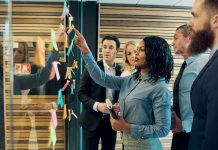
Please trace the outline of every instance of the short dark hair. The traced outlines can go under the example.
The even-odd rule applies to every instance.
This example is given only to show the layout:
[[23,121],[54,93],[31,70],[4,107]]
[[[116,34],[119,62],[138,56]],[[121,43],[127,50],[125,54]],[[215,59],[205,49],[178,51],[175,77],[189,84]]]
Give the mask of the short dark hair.
[[[145,47],[145,53],[146,57],[147,65],[150,69],[148,73],[151,82],[155,82],[159,80],[160,78],[164,78],[168,84],[170,80],[173,68],[173,56],[172,56],[170,47],[166,40],[160,37],[156,36],[149,36],[144,38],[143,39]],[[139,73],[139,69],[136,73],[136,74]]]
[[103,37],[102,42],[103,44],[104,40],[111,40],[115,41],[116,45],[116,49],[119,49],[120,47],[120,42],[117,36],[113,35],[107,35]]
[[184,24],[180,26],[176,29],[176,31],[181,30],[182,34],[184,37],[188,37],[190,35],[191,31],[190,25],[189,27],[187,24]]
[[208,10],[212,11],[213,12],[218,12],[218,0],[204,0],[205,7],[209,9]]

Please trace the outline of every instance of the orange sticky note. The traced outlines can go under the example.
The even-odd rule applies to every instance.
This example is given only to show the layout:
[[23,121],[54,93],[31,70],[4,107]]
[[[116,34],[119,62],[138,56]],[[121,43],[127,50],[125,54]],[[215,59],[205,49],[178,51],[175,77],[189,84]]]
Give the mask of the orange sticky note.
[[45,42],[39,37],[37,37],[37,42],[35,52],[35,64],[42,67],[43,66],[45,66]]
[[68,40],[67,35],[65,35],[64,46],[66,48],[68,48]]

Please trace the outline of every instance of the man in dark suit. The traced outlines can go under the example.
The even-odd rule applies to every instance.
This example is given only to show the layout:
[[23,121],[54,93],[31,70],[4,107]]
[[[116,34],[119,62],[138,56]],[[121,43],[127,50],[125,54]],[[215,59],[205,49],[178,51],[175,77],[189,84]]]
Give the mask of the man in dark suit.
[[[111,89],[107,89],[95,83],[91,78],[87,70],[85,68],[82,78],[79,91],[79,98],[81,102],[82,102],[84,106],[84,110],[81,114],[80,122],[83,129],[83,150],[98,150],[99,141],[101,138],[102,150],[114,150],[116,142],[116,132],[112,128],[110,122],[110,118],[108,110],[106,106],[105,99],[108,98],[115,104],[118,100],[118,95],[119,95],[118,91],[115,91]],[[99,61],[98,62],[99,67],[107,74],[113,75],[120,76],[121,72],[121,67],[115,63],[116,53],[117,55],[120,45],[120,43],[117,37],[113,35],[109,36],[105,36],[102,40],[102,45],[103,60]]]
[[218,0],[195,0],[191,13],[193,17],[189,22],[189,24],[193,30],[192,40],[189,47],[189,51],[193,54],[201,53],[202,52],[209,48],[211,49],[210,58],[208,62],[199,74],[194,82],[192,86],[191,93],[191,99],[192,107],[194,115],[192,128],[191,135],[189,143],[189,150],[214,150],[218,149],[217,145],[218,133],[218,71],[218,17]]

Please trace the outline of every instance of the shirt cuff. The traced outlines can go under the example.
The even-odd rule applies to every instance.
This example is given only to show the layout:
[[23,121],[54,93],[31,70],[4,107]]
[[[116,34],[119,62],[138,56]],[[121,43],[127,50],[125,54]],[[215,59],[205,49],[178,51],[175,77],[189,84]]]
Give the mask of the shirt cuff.
[[138,125],[130,124],[130,133],[132,137],[139,137],[141,136],[137,134],[139,134],[138,129]]
[[[88,64],[92,62],[94,58],[91,52],[88,53],[84,54],[82,54],[82,56],[83,58],[86,63]],[[95,61],[95,60],[94,59],[94,61]]]
[[182,121],[183,131],[187,133],[191,132],[192,125],[192,121],[190,120],[184,120],[186,121]]
[[98,112],[97,105],[98,107],[99,102],[95,102],[93,106],[93,110],[97,112]]

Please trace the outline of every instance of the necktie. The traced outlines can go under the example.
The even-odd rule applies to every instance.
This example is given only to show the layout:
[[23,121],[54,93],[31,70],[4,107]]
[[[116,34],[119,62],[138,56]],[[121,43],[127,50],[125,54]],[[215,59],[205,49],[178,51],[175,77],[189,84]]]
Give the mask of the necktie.
[[179,118],[181,118],[180,116],[179,101],[179,86],[180,80],[184,71],[184,70],[186,66],[186,62],[184,61],[182,65],[178,74],[174,83],[173,92],[173,109],[176,113]]

